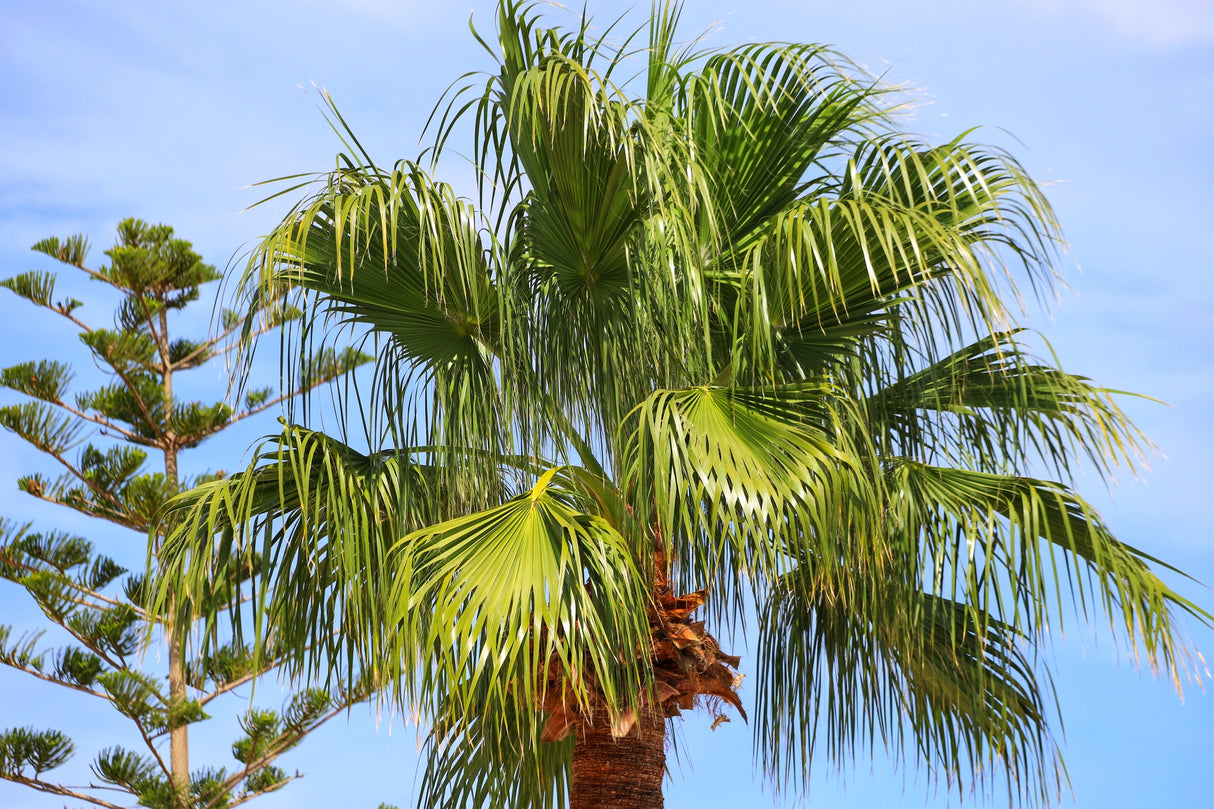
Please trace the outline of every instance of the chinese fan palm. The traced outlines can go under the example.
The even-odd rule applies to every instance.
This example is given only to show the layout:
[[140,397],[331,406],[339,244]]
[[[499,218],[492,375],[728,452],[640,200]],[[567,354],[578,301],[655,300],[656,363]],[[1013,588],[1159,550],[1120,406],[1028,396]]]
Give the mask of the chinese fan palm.
[[456,91],[436,119],[436,156],[470,131],[480,187],[475,204],[434,177],[437,163],[378,168],[353,139],[337,170],[319,177],[254,255],[243,281],[251,307],[291,291],[309,316],[286,355],[303,363],[326,328],[365,329],[380,364],[362,407],[372,452],[297,425],[266,441],[250,469],[178,499],[162,516],[174,526],[161,558],[163,590],[205,605],[207,589],[252,552],[262,557],[267,587],[255,594],[251,633],[297,650],[295,674],[365,673],[430,729],[420,806],[660,806],[666,718],[694,708],[744,715],[735,658],[713,636],[758,621],[753,722],[757,756],[776,784],[804,782],[816,755],[841,763],[875,742],[964,789],[1005,779],[1012,796],[1044,804],[1064,780],[1053,738],[1049,675],[1035,650],[1066,615],[1103,616],[1151,667],[1182,677],[1190,654],[1172,623],[1178,611],[1209,618],[1158,579],[1155,560],[1119,541],[1066,483],[1080,461],[1104,473],[1134,463],[1143,442],[1106,390],[1033,358],[1014,322],[1022,290],[1049,294],[1058,230],[1040,190],[1009,155],[959,139],[935,147],[901,131],[894,94],[824,47],[779,44],[707,52],[674,46],[678,7],[659,7],[638,37],[541,28],[530,6],[506,1],[498,13],[497,71]]

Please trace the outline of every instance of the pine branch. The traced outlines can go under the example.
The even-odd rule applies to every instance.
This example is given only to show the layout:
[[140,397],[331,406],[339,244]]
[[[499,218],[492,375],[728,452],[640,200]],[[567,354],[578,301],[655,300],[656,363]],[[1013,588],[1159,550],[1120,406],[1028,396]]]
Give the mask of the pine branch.
[[98,329],[91,334],[81,335],[81,341],[96,355],[111,365],[120,363],[123,369],[141,371],[151,374],[159,373],[160,369],[154,358],[156,351],[155,340],[138,327],[133,330],[124,330]]
[[[304,728],[284,731],[271,745],[267,752],[224,781],[222,792],[200,809],[215,809],[222,797],[229,794],[243,780],[254,772],[271,764],[280,756],[292,748],[307,735],[353,704],[345,700],[342,700],[328,712],[315,721],[310,723]],[[261,792],[248,795],[244,800],[254,796]]]
[[63,583],[79,592],[88,593],[98,604],[83,597],[62,595],[62,598],[70,604],[97,612],[102,612],[113,607],[127,607],[133,609],[143,620],[147,620],[147,613],[137,606],[90,591],[69,580]]
[[[39,606],[50,621],[65,630],[74,638],[104,661],[113,670],[129,670],[124,656],[119,653],[117,659],[110,656],[105,649],[95,646],[92,640],[68,624],[66,615],[57,615],[50,611],[39,601]],[[124,605],[134,609],[132,605]]]
[[[67,469],[70,474],[86,485],[88,489],[114,505],[117,516],[111,517],[103,513],[86,511],[69,502],[62,500],[46,491],[45,482],[36,476],[21,479],[30,482],[21,487],[30,495],[63,505],[91,516],[98,516],[120,525],[137,530],[145,524],[138,515],[128,510],[119,497],[98,484],[59,453],[46,451],[47,453]],[[55,490],[62,491],[62,481],[56,481]]]
[[[240,327],[239,323],[226,329],[214,337],[207,339],[194,351],[175,362],[172,366],[174,370],[192,367],[191,363],[205,353],[210,358],[224,354],[231,350],[232,344],[221,349],[216,349],[215,346],[226,340]],[[261,336],[266,331],[257,331],[253,336]]]
[[76,268],[84,272],[92,279],[100,281],[125,294],[129,294],[130,290],[115,281],[103,273],[80,264],[73,264]]
[[[50,567],[60,573],[63,577],[62,583],[81,594],[80,596],[66,597],[69,602],[79,606],[98,611],[102,611],[109,607],[128,607],[134,610],[142,620],[148,620],[148,613],[141,607],[133,603],[106,596],[97,591],[87,587],[70,577],[65,570],[51,564]],[[28,573],[43,573],[46,569],[22,561],[4,553],[5,546],[0,546],[0,562]],[[101,603],[93,603],[90,598]]]
[[99,415],[92,415],[76,408],[64,402],[51,402],[51,403],[80,418],[96,424],[103,428],[102,434],[104,435],[106,430],[110,430],[118,434],[125,440],[133,442],[139,442],[141,437],[134,433]]
[[261,413],[293,396],[294,396],[318,386],[323,383],[319,383],[307,388],[301,388],[288,394],[284,394],[267,401],[259,405],[252,409],[242,412],[234,413],[223,427],[218,428],[212,432],[217,432],[227,426],[238,422],[244,419]]
[[71,509],[87,516],[99,518],[128,529],[137,530],[146,530],[147,526],[134,515],[124,517],[87,509],[78,504],[47,494],[44,486],[35,478],[22,478],[26,484],[22,488],[26,493],[42,501]]
[[67,416],[57,416],[52,409],[40,403],[29,402],[24,404],[0,407],[0,425],[15,433],[25,441],[41,451],[54,455],[60,454],[77,445],[83,439],[81,435],[82,425]]
[[142,608],[136,605],[100,594],[94,591],[87,590],[80,586],[80,590],[89,594],[89,596],[100,604],[87,601],[83,598],[78,601],[73,600],[73,603],[95,610],[100,611],[104,610],[108,607],[128,607],[132,609],[144,620],[148,620],[148,615]]
[[97,797],[39,779],[18,775],[0,774],[0,778],[24,785],[45,793],[78,799],[106,809],[126,809],[126,808]]
[[348,349],[340,355],[330,350],[316,357],[303,383],[291,391],[268,400],[242,412],[234,413],[224,425],[215,428],[200,436],[200,440],[246,418],[259,414],[288,399],[305,393],[333,381],[344,374],[350,373],[373,358],[356,350]]
[[[152,373],[155,365],[131,353],[137,350],[137,338],[143,336],[136,333],[117,333],[107,330],[99,330],[89,335],[84,341],[95,356],[106,363],[122,383],[122,388],[129,392],[142,420],[150,429],[154,436],[162,437],[163,433],[152,409],[144,398],[136,377],[132,375],[132,369]],[[157,442],[134,432],[129,440],[148,446],[160,446]],[[89,408],[83,403],[88,397],[77,396],[77,403],[82,410]],[[134,426],[135,420],[130,418],[130,423]]]
[[67,319],[87,334],[92,332],[92,328],[74,316],[74,310],[83,304],[74,298],[65,299],[56,304],[52,301],[55,279],[53,274],[33,271],[0,281],[0,286],[8,288],[20,297],[24,298],[40,308],[45,308]]
[[[114,369],[115,373],[123,383],[126,388],[131,394],[143,417],[153,433],[163,437],[161,426],[156,420],[130,376],[113,361],[105,357],[107,363]],[[160,445],[140,436],[129,439],[137,443],[160,448]]]
[[209,691],[197,687],[196,690],[205,692],[203,696],[199,697],[198,701],[200,706],[204,706],[215,699],[238,688],[242,685],[277,669],[284,660],[280,659],[262,660],[259,667],[231,681],[222,684]]
[[31,250],[45,254],[71,266],[82,269],[89,250],[89,244],[87,239],[82,233],[64,238],[61,242],[58,237],[49,237],[41,240],[31,246]]
[[219,686],[212,690],[206,692],[197,700],[200,706],[204,706],[220,696],[234,690],[247,683],[276,668],[280,664],[276,663],[250,672],[234,680]]
[[277,790],[289,783],[302,777],[298,770],[295,775],[288,776],[277,782],[253,792],[249,792],[235,796],[233,800],[226,805],[230,808],[238,806],[252,799]]
[[[243,327],[245,321],[240,316],[224,309],[225,321],[223,331],[206,341],[193,353],[177,361],[176,368],[184,364],[187,368],[189,362],[195,359],[197,354],[206,351],[212,357],[225,355],[243,344],[266,334],[287,322],[300,316],[299,309],[281,302],[275,312],[278,317],[267,317],[262,325],[252,330],[239,341],[234,342],[217,349],[218,345],[226,340]],[[228,323],[228,314],[234,315]]]
[[55,404],[61,402],[64,394],[73,377],[72,369],[64,363],[46,359],[35,362],[29,361],[8,367],[0,371],[0,385],[44,402]]
[[171,767],[164,760],[156,746],[154,740],[162,736],[164,732],[150,734],[148,729],[142,719],[135,717],[131,717],[138,730],[146,746],[153,756],[158,766],[166,778],[171,778]]
[[67,680],[60,679],[34,668],[15,664],[6,660],[0,659],[0,662],[12,668],[29,674],[38,679],[55,684],[108,701],[112,701],[108,694],[85,687]]

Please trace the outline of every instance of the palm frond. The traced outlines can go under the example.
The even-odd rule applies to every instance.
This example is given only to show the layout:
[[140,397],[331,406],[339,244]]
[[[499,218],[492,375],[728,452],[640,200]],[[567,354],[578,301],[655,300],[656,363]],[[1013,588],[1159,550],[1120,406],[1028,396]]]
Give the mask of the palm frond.
[[855,564],[862,558],[839,543],[877,518],[866,506],[873,501],[873,485],[863,472],[867,459],[861,450],[838,438],[839,415],[832,410],[827,386],[804,384],[761,393],[740,388],[706,388],[656,392],[628,418],[623,454],[625,488],[636,509],[635,518],[648,528],[642,535],[672,559],[676,589],[687,591],[708,585],[718,596],[711,604],[736,618],[743,603],[785,571],[808,543],[820,554],[851,557]]
[[694,161],[685,170],[704,172],[712,209],[701,215],[712,218],[725,246],[743,245],[754,230],[797,199],[806,186],[845,150],[868,135],[869,124],[886,116],[879,102],[890,90],[846,63],[846,58],[821,45],[757,44],[713,55],[678,87],[677,105],[693,147]]
[[903,353],[910,349],[926,353],[930,361],[948,352],[969,334],[1005,330],[1012,316],[1003,299],[1018,298],[1017,270],[1041,296],[1053,288],[1049,261],[1058,239],[1057,224],[1039,191],[1010,157],[959,141],[935,149],[909,139],[886,136],[860,145],[837,173],[813,182],[795,202],[785,205],[734,247],[734,257],[712,276],[727,300],[734,300],[726,326],[763,368],[775,360],[776,345],[835,338],[841,350],[857,331]]
[[[647,670],[648,621],[646,616],[649,582],[641,575],[628,542],[603,519],[576,510],[552,481],[558,470],[551,469],[529,491],[493,509],[436,523],[407,535],[393,548],[389,626],[398,627],[386,657],[405,666],[396,686],[400,699],[423,706],[430,715],[444,700],[481,700],[480,710],[505,717],[512,703],[542,707],[550,681],[558,684],[581,713],[612,715],[637,701],[643,673]],[[456,706],[467,716],[472,704]]]
[[1102,475],[1111,474],[1118,465],[1133,470],[1150,446],[1112,399],[1116,392],[1093,385],[1090,380],[1047,365],[1029,354],[1017,332],[994,333],[890,384],[869,399],[868,406],[875,422],[886,424],[891,447],[920,447],[927,456],[921,460],[948,459],[964,468],[996,473],[1042,465],[1059,476],[1073,477],[1072,460],[1083,456]]
[[1012,627],[994,620],[976,624],[969,606],[890,582],[883,593],[861,608],[844,594],[815,586],[822,578],[800,569],[783,577],[760,620],[755,747],[766,771],[781,784],[808,781],[816,753],[843,768],[880,747],[902,765],[926,767],[930,779],[956,789],[960,797],[1003,776],[1009,797],[1045,804],[1058,799],[1066,776],[1048,723],[1052,712],[1052,684],[1038,676],[1039,664],[1024,651],[1024,637]]
[[559,743],[541,742],[539,714],[515,703],[504,707],[509,713],[500,721],[484,710],[463,711],[464,705],[452,711],[439,711],[439,718],[426,738],[423,753],[424,768],[417,798],[418,809],[563,809],[567,804],[571,779],[570,768],[574,739],[572,735]]
[[295,352],[285,352],[289,382],[307,367],[311,357],[326,347],[313,337],[328,328],[356,336],[369,330],[381,348],[373,388],[370,436],[393,435],[397,444],[439,444],[481,449],[487,461],[443,470],[448,487],[467,496],[472,507],[487,505],[474,494],[493,471],[494,460],[508,450],[510,435],[502,423],[511,393],[500,388],[493,363],[501,345],[499,293],[486,264],[494,246],[484,246],[475,213],[445,184],[433,182],[418,165],[403,162],[387,173],[371,168],[344,168],[321,178],[319,191],[296,206],[253,256],[242,284],[255,308],[260,301],[277,302],[288,292],[295,295],[305,316],[283,330],[284,345],[295,345]]
[[[266,644],[287,657],[285,672],[304,677],[322,674],[341,662],[356,663],[346,674],[355,679],[364,661],[373,661],[386,615],[384,602],[388,552],[393,543],[411,529],[433,522],[443,514],[433,469],[390,452],[366,455],[322,433],[290,426],[280,435],[267,438],[246,471],[202,484],[170,501],[157,518],[168,531],[158,552],[153,610],[163,610],[170,600],[201,615],[211,610],[213,588],[227,582],[245,580],[251,570],[265,571],[252,594],[251,614],[238,607],[230,615],[236,641],[250,640],[255,654],[262,654]],[[206,632],[198,639],[202,653],[221,640]]]
[[1172,622],[1177,610],[1207,622],[1211,616],[1170,588],[1149,567],[1160,561],[1116,539],[1093,508],[1061,484],[1018,476],[1000,475],[900,461],[892,473],[890,518],[900,535],[917,540],[923,566],[922,583],[927,590],[969,604],[978,623],[991,616],[1038,640],[1056,627],[1061,633],[1068,605],[1088,620],[1103,614],[1137,657],[1141,652],[1152,669],[1164,672],[1178,687],[1194,661]]

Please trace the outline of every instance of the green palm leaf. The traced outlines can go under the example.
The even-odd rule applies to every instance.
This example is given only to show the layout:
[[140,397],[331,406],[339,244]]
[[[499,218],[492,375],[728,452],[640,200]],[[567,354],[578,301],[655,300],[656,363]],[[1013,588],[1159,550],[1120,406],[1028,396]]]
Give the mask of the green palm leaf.
[[1101,474],[1109,474],[1120,463],[1132,469],[1149,443],[1131,425],[1112,397],[1117,392],[1095,386],[1084,377],[1068,374],[1028,355],[1016,332],[999,332],[988,336],[893,383],[868,401],[875,420],[885,421],[892,443],[919,445],[938,456],[951,458],[963,466],[992,473],[1045,462],[1057,475],[1071,475],[1070,459],[1083,455]]
[[831,392],[826,387],[806,384],[763,393],[736,388],[707,388],[656,392],[630,416],[624,447],[626,488],[645,519],[657,528],[656,545],[672,556],[677,583],[684,591],[706,585],[724,597],[715,604],[743,604],[743,590],[757,592],[786,569],[808,542],[821,554],[845,552],[838,541],[876,517],[864,510],[871,499],[871,484],[862,473],[864,455],[836,434],[839,415],[830,409]]
[[[287,671],[309,677],[336,661],[367,661],[380,646],[378,630],[386,621],[382,582],[390,546],[411,528],[431,523],[443,513],[433,469],[401,458],[395,451],[366,455],[321,433],[289,426],[282,435],[267,439],[246,471],[201,485],[171,501],[159,517],[171,529],[158,552],[160,585],[154,609],[163,609],[168,593],[163,583],[174,581],[173,598],[201,613],[207,612],[215,584],[244,580],[251,569],[263,570],[252,606],[254,652],[260,654],[263,642],[273,646],[276,654],[290,654]],[[230,615],[238,641],[249,631],[245,610],[239,607]],[[352,680],[360,676],[357,665],[346,672]],[[203,645],[220,642],[205,633]]]
[[513,702],[542,705],[547,681],[559,673],[578,673],[562,681],[582,713],[606,712],[612,715],[637,699],[641,674],[648,664],[641,652],[649,642],[646,615],[648,584],[636,568],[631,546],[605,520],[576,510],[568,496],[552,485],[555,469],[547,471],[530,491],[489,510],[438,523],[409,534],[395,546],[391,564],[394,572],[390,600],[393,624],[400,622],[398,647],[389,657],[405,661],[399,688],[402,696],[432,708],[453,695],[478,694],[485,712],[507,711]]
[[1136,654],[1142,652],[1153,669],[1162,670],[1179,686],[1181,673],[1192,662],[1172,623],[1174,609],[1207,621],[1211,616],[1164,584],[1149,567],[1159,561],[1116,539],[1091,507],[1061,484],[1021,477],[990,474],[903,461],[894,469],[889,516],[901,535],[917,539],[925,570],[921,580],[926,589],[969,603],[975,623],[996,619],[1038,637],[1055,625],[1062,630],[1065,601],[1086,617],[1089,612],[1103,613]]
[[370,335],[381,351],[376,367],[375,397],[385,405],[370,416],[369,434],[392,433],[399,443],[460,446],[482,451],[465,464],[440,469],[446,487],[473,508],[490,503],[476,494],[507,448],[501,426],[511,393],[500,389],[493,365],[501,343],[499,292],[486,264],[494,245],[484,246],[476,213],[445,184],[433,182],[418,165],[401,161],[391,172],[348,162],[347,167],[317,178],[318,190],[297,205],[251,257],[242,285],[254,308],[292,293],[305,315],[283,331],[284,341],[298,340],[296,351],[285,353],[288,381],[305,372],[311,355],[325,348],[326,337],[314,342],[313,336],[338,323],[341,334]]
[[574,738],[570,737],[559,743],[540,742],[540,724],[533,713],[513,704],[503,722],[480,710],[467,711],[463,705],[450,712],[439,711],[440,718],[426,738],[423,757],[424,768],[418,795],[418,805],[448,809],[561,809],[566,806],[571,777],[570,768]]
[[809,780],[811,762],[819,752],[838,765],[847,765],[880,745],[898,761],[919,760],[928,766],[932,779],[966,794],[980,780],[1002,769],[1009,793],[1027,795],[1043,803],[1058,799],[1065,775],[1050,728],[1052,685],[1038,676],[1039,663],[1024,651],[1024,637],[1012,627],[994,620],[978,626],[966,605],[915,590],[901,590],[894,581],[879,598],[880,611],[859,606],[843,593],[812,586],[821,579],[800,569],[783,578],[759,621],[756,748],[767,770],[782,782]]
[[726,245],[737,245],[800,196],[815,168],[838,157],[850,142],[864,138],[868,124],[884,115],[878,100],[889,90],[874,82],[855,79],[839,66],[846,59],[822,46],[758,44],[714,55],[678,88],[677,104],[694,147],[693,168],[703,173],[711,207],[704,215],[712,218]]

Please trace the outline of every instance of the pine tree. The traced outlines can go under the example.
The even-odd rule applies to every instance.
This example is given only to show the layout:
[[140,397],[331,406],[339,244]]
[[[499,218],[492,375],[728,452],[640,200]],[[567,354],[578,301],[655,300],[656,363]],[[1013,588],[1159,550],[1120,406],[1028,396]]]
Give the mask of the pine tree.
[[[52,684],[97,697],[132,724],[144,747],[134,750],[115,745],[95,752],[88,786],[67,786],[46,775],[75,755],[76,745],[62,730],[19,727],[0,730],[0,777],[47,793],[112,808],[134,804],[155,809],[224,809],[277,789],[296,778],[274,764],[278,757],[332,716],[368,696],[367,687],[301,690],[279,712],[246,706],[232,751],[236,766],[191,768],[188,739],[190,725],[208,718],[213,701],[273,670],[283,660],[270,643],[259,655],[239,643],[221,644],[200,659],[186,659],[181,638],[166,621],[147,631],[146,598],[150,588],[142,571],[130,572],[84,537],[60,530],[41,531],[0,516],[0,577],[24,588],[54,628],[72,639],[62,648],[43,648],[44,629],[17,634],[11,626],[0,625],[0,662]],[[89,324],[79,313],[83,302],[69,296],[56,299],[54,274],[35,270],[0,282],[16,295],[71,322],[106,380],[91,390],[69,393],[74,372],[55,358],[27,361],[2,369],[0,384],[26,397],[25,403],[0,407],[0,424],[58,463],[63,473],[54,479],[36,473],[19,478],[18,488],[37,499],[127,528],[150,542],[150,558],[155,560],[161,538],[151,534],[154,512],[168,497],[224,473],[183,476],[178,467],[181,454],[235,423],[268,410],[298,392],[333,381],[370,358],[354,350],[326,349],[284,393],[271,388],[245,391],[240,403],[185,400],[174,392],[179,376],[227,353],[242,329],[261,334],[300,316],[291,306],[270,307],[257,323],[247,323],[234,312],[223,310],[218,336],[196,341],[170,334],[179,312],[200,299],[200,288],[221,276],[169,228],[128,218],[119,225],[116,245],[105,253],[110,263],[93,269],[85,265],[88,244],[83,236],[44,239],[32,247],[121,295],[112,329]],[[256,582],[259,559],[249,558],[210,594],[216,610],[241,603]],[[145,642],[163,642],[167,655],[143,655]],[[168,672],[147,670],[160,657]]]

